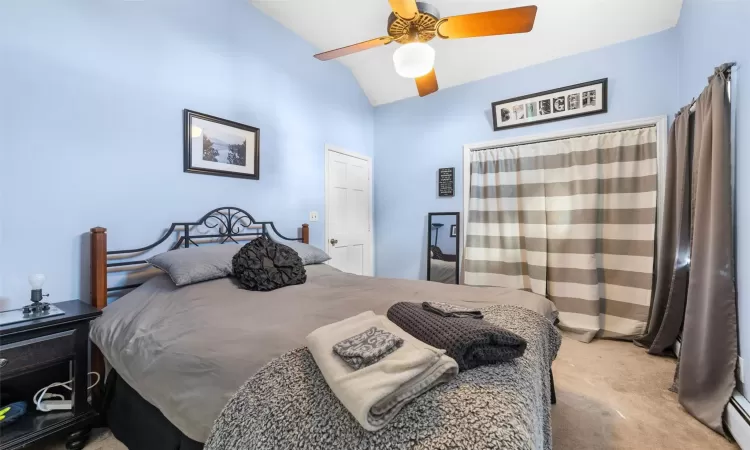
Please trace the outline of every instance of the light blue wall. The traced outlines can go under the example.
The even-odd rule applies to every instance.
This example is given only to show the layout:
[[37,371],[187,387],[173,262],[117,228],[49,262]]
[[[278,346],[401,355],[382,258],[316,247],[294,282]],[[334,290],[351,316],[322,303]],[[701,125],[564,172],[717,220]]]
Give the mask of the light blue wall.
[[[750,355],[750,186],[750,180],[747,175],[750,171],[750,78],[750,66],[750,5],[749,0],[685,0],[677,29],[680,39],[680,105],[686,104],[699,95],[707,85],[707,79],[715,67],[732,60],[738,64],[737,88],[731,98],[737,109],[736,138],[736,189],[737,271],[740,354]],[[745,371],[749,370],[750,360],[745,355]]]
[[[410,99],[375,108],[375,194],[376,272],[378,276],[408,278],[425,278],[426,270],[423,256],[426,244],[427,212],[462,211],[462,146],[466,144],[591,125],[674,113],[678,95],[677,71],[678,61],[676,34],[673,29],[664,32],[589,52],[553,61],[457,87],[442,90],[428,97]],[[609,77],[609,113],[499,132],[492,132],[490,102],[606,77]],[[438,198],[437,193],[436,170],[442,167],[456,167],[456,196],[452,198]],[[398,233],[393,232],[392,224],[398,224]]]
[[[275,220],[282,232],[293,235],[311,210],[324,211],[324,147],[326,143],[373,156],[373,109],[349,71],[338,63],[322,63],[311,57],[318,50],[252,7],[247,0],[170,0],[148,1],[98,0],[2,0],[0,8],[0,288],[14,306],[28,300],[27,274],[41,272],[48,275],[46,287],[54,301],[89,296],[85,280],[87,260],[81,258],[82,234],[94,225],[108,227],[111,249],[151,243],[170,222],[193,220],[214,207],[237,204],[259,219]],[[189,108],[261,128],[260,181],[182,173],[182,108]],[[323,245],[323,221],[311,224],[312,243]]]

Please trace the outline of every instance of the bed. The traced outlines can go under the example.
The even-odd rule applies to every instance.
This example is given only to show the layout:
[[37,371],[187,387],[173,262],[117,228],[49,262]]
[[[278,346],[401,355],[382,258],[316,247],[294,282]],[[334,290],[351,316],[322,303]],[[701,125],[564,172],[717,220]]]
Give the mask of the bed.
[[[283,240],[309,241],[309,229],[303,224],[299,238],[287,238],[278,232],[272,222],[259,222],[240,208],[218,208],[196,222],[174,223],[155,244],[132,250],[106,250],[106,229],[94,228],[91,233],[92,271],[92,302],[104,312],[91,326],[91,339],[100,351],[93,356],[92,364],[97,371],[103,372],[105,360],[111,366],[101,407],[115,436],[132,449],[186,449],[201,448],[226,403],[247,380],[281,355],[304,346],[306,335],[317,328],[369,310],[382,315],[395,302],[443,301],[471,307],[518,306],[535,312],[553,322],[557,313],[551,302],[532,293],[503,288],[482,288],[417,281],[366,277],[343,273],[326,264],[306,265],[308,277],[306,284],[285,287],[271,292],[252,292],[240,288],[233,278],[223,278],[177,288],[165,274],[154,275],[141,285],[108,286],[108,271],[144,266],[145,260],[122,261],[122,257],[150,251],[177,233],[178,239],[170,248],[186,247],[210,240],[226,243],[273,233]],[[540,376],[534,383],[539,389],[546,388],[548,404],[551,379]],[[122,290],[128,293],[107,305],[107,298]],[[210,231],[197,234],[200,227]]]

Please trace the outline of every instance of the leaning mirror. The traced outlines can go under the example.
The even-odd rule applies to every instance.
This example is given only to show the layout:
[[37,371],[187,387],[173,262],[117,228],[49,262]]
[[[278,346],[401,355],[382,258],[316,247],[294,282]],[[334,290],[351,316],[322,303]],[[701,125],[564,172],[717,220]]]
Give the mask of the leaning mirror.
[[428,213],[427,273],[427,280],[450,284],[459,284],[459,263],[458,259],[459,251],[459,212],[443,213]]

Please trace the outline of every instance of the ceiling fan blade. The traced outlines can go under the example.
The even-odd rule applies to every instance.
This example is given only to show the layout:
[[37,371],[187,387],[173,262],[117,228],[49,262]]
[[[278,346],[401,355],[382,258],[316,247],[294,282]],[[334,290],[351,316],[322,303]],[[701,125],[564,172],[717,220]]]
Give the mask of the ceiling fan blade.
[[438,84],[434,68],[429,72],[429,73],[421,77],[415,79],[420,98],[438,91]]
[[437,33],[442,39],[452,39],[522,33],[532,31],[538,7],[533,5],[522,7],[447,17],[437,23]]
[[326,61],[332,59],[348,55],[369,49],[390,44],[394,39],[390,37],[381,37],[378,38],[362,42],[345,47],[317,54],[313,56],[322,61]]
[[407,20],[413,19],[419,12],[417,7],[416,0],[389,0],[390,5],[394,12],[400,17]]

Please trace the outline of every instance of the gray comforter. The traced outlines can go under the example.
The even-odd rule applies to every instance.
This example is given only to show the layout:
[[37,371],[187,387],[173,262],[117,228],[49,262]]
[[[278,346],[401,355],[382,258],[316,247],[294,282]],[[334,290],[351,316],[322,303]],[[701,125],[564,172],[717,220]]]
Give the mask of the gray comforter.
[[476,308],[491,305],[520,305],[553,319],[557,313],[549,300],[531,293],[503,288],[479,288],[419,281],[363,277],[340,272],[326,265],[306,266],[308,277],[307,283],[267,292],[252,292],[240,288],[232,278],[225,278],[178,288],[166,275],[158,275],[104,309],[102,316],[93,322],[90,335],[92,340],[123,379],[188,437],[200,442],[206,442],[213,423],[226,403],[243,383],[271,360],[293,349],[304,346],[307,334],[320,327],[369,310],[384,315],[389,307],[396,302],[442,301]]

